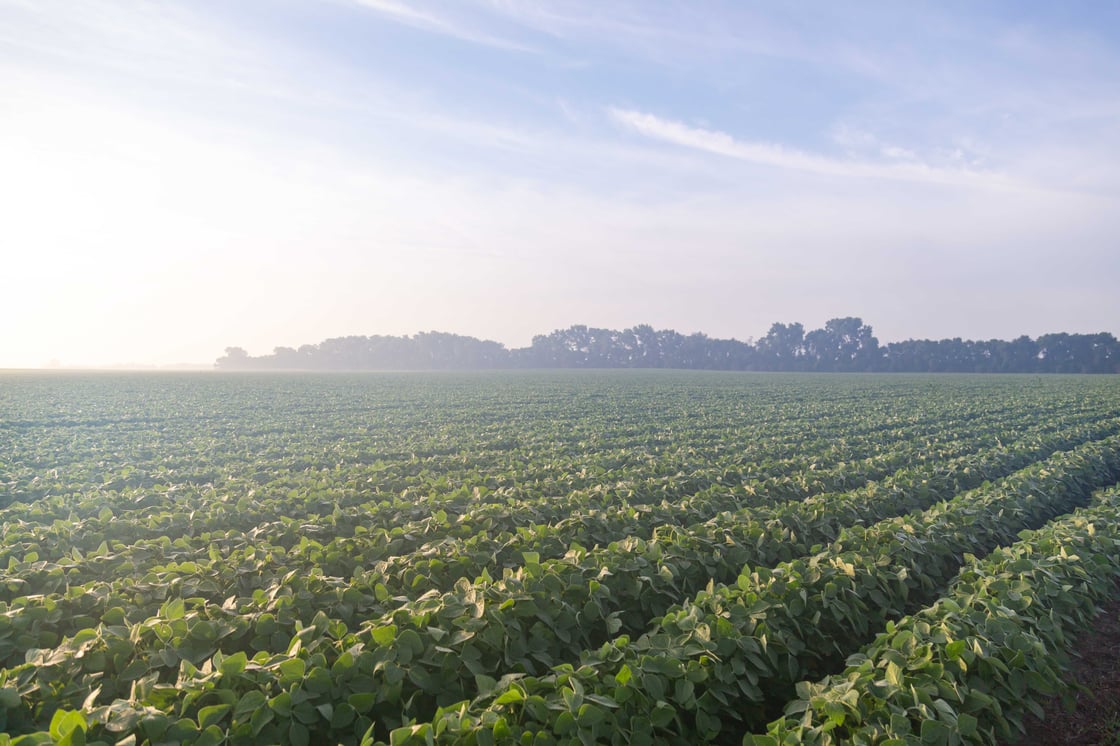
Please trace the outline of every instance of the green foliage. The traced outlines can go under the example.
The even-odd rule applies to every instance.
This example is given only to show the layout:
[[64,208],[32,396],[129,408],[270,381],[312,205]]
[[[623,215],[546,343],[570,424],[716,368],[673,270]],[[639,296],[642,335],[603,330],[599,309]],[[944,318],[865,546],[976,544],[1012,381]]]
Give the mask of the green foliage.
[[[1107,379],[812,379],[663,373],[654,375],[352,376],[10,376],[0,390],[0,729],[3,743],[388,743],[731,743],[802,701],[803,679],[823,676],[896,620],[939,598],[960,566],[1085,501],[1091,488],[1116,480],[1120,393]],[[975,708],[922,724],[887,718],[892,738],[970,738],[988,727]],[[821,713],[822,732],[848,732],[861,705],[848,690],[806,697],[800,713]],[[901,687],[927,649],[905,640],[876,676]],[[962,637],[946,641],[944,657],[975,669],[975,648]],[[969,686],[975,707],[1007,692]],[[1017,602],[1026,591],[1013,582],[990,589]],[[1005,686],[1055,687],[1044,673]]]
[[942,599],[892,626],[852,658],[846,670],[816,683],[799,684],[798,697],[787,705],[787,717],[771,723],[767,736],[748,737],[743,743],[800,743],[826,745],[845,743],[881,743],[988,744],[1019,737],[1024,714],[1041,714],[1039,702],[1062,687],[1062,656],[1093,617],[1095,605],[1112,593],[1120,573],[1120,489],[1113,488],[1089,507],[1023,536],[1023,540],[967,563]]
[[[1037,526],[1087,500],[1091,488],[1113,482],[1120,474],[1120,436],[1061,453],[1006,478],[919,513],[845,530],[833,545],[818,554],[743,574],[735,586],[713,586],[658,619],[648,633],[635,640],[623,637],[581,656],[578,668],[559,666],[548,676],[521,680],[526,697],[512,701],[482,693],[464,713],[456,713],[443,732],[459,732],[448,740],[467,739],[482,724],[500,720],[508,723],[513,739],[523,732],[564,736],[573,730],[592,742],[626,743],[646,734],[662,742],[718,740],[722,731],[738,732],[755,727],[793,695],[796,682],[841,666],[851,646],[869,638],[892,619],[937,597],[958,569],[961,557],[1013,541],[1020,530]],[[577,707],[591,695],[613,703],[587,730],[575,716]],[[842,724],[846,710],[856,706],[854,694],[819,703],[829,723]],[[886,680],[901,680],[901,669],[887,668]]]

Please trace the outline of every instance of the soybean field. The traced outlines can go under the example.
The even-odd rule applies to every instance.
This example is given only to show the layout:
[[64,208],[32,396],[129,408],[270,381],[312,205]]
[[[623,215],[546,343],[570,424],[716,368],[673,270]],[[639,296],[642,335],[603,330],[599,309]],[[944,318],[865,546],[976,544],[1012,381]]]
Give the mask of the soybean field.
[[1066,656],[1120,576],[1120,376],[792,375],[662,371],[507,372],[467,374],[0,373],[0,744],[324,744],[414,746],[425,744],[992,744],[1021,736],[1023,718],[1061,688]]

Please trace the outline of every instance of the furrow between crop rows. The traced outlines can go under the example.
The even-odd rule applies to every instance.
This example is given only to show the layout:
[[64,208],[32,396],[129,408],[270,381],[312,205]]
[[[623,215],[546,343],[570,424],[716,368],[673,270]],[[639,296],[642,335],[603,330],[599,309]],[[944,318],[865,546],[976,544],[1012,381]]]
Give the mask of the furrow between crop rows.
[[1079,633],[1087,628],[1099,604],[1115,592],[1120,569],[1120,488],[1114,487],[1099,494],[1090,506],[1024,535],[1021,541],[978,560],[969,560],[945,595],[932,605],[888,627],[848,662],[847,668],[816,683],[798,683],[797,697],[787,705],[787,716],[770,724],[766,734],[745,737],[744,746],[775,746],[792,743],[820,746],[870,742],[894,746],[912,743],[955,743],[991,746],[1001,740],[1021,737],[1022,719],[1029,711],[1040,715],[1040,700],[1056,693],[1063,685],[1062,653],[1068,653]]

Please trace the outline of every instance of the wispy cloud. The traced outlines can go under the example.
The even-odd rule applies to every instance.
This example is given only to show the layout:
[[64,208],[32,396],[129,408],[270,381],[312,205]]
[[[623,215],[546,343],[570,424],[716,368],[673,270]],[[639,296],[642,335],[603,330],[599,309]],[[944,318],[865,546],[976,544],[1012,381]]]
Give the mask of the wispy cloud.
[[417,29],[467,42],[509,51],[535,53],[539,50],[520,42],[482,32],[450,18],[419,9],[398,0],[345,0],[348,2],[379,14],[398,23]]
[[[492,16],[594,53],[595,48],[670,70],[693,70],[711,65],[720,68],[720,79],[707,82],[720,87],[738,76],[731,71],[744,69],[746,60],[776,59],[841,68],[860,75],[879,76],[883,62],[867,52],[862,40],[837,43],[824,34],[807,35],[820,24],[806,23],[804,15],[794,7],[755,8],[746,3],[725,4],[722,8],[706,7],[699,11],[694,4],[621,0],[567,0],[561,4],[544,0],[473,0],[480,9]],[[846,7],[832,18],[854,32],[843,35],[846,40],[864,32],[868,20],[855,8]],[[810,17],[816,19],[825,8],[819,8]]]
[[[52,0],[6,5],[0,0],[0,89],[11,90],[14,76],[34,71],[49,72],[58,83],[79,77],[85,81],[84,89],[114,90],[120,99],[141,95],[136,86],[148,86],[162,98],[170,87],[186,86],[191,90],[173,97],[185,111],[204,97],[209,103],[203,115],[211,119],[222,107],[215,101],[221,97],[240,106],[252,101],[323,103],[322,87],[305,85],[309,63],[296,47],[252,30],[235,28],[198,4],[183,5],[172,2],[116,2],[112,0],[88,0],[78,4]],[[43,67],[42,60],[51,60],[51,65]]]
[[585,4],[569,3],[561,5],[546,4],[530,0],[482,0],[480,5],[495,14],[508,19],[520,25],[560,39],[570,39],[583,36],[608,35],[618,42],[624,39],[662,37],[671,30],[671,26],[658,26],[650,21],[645,12],[656,8],[641,6],[637,9],[625,7],[622,3],[599,3]]
[[725,132],[692,126],[639,111],[610,107],[607,112],[611,120],[629,130],[649,138],[759,165],[839,177],[900,180],[914,182],[980,187],[1021,189],[1026,187],[1000,174],[973,170],[938,167],[914,159],[914,154],[896,147],[884,152],[892,161],[874,161],[842,159],[811,153],[771,143],[740,140]]

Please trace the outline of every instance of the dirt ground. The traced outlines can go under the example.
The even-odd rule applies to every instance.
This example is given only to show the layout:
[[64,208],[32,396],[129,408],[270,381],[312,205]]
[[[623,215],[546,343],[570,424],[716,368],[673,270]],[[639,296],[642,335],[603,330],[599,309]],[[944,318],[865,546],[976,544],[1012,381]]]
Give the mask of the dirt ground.
[[1120,593],[1101,610],[1093,628],[1078,641],[1069,680],[1075,689],[1065,698],[1056,697],[1045,705],[1045,718],[1041,720],[1032,716],[1025,721],[1026,734],[1017,742],[1017,746],[1120,746]]

